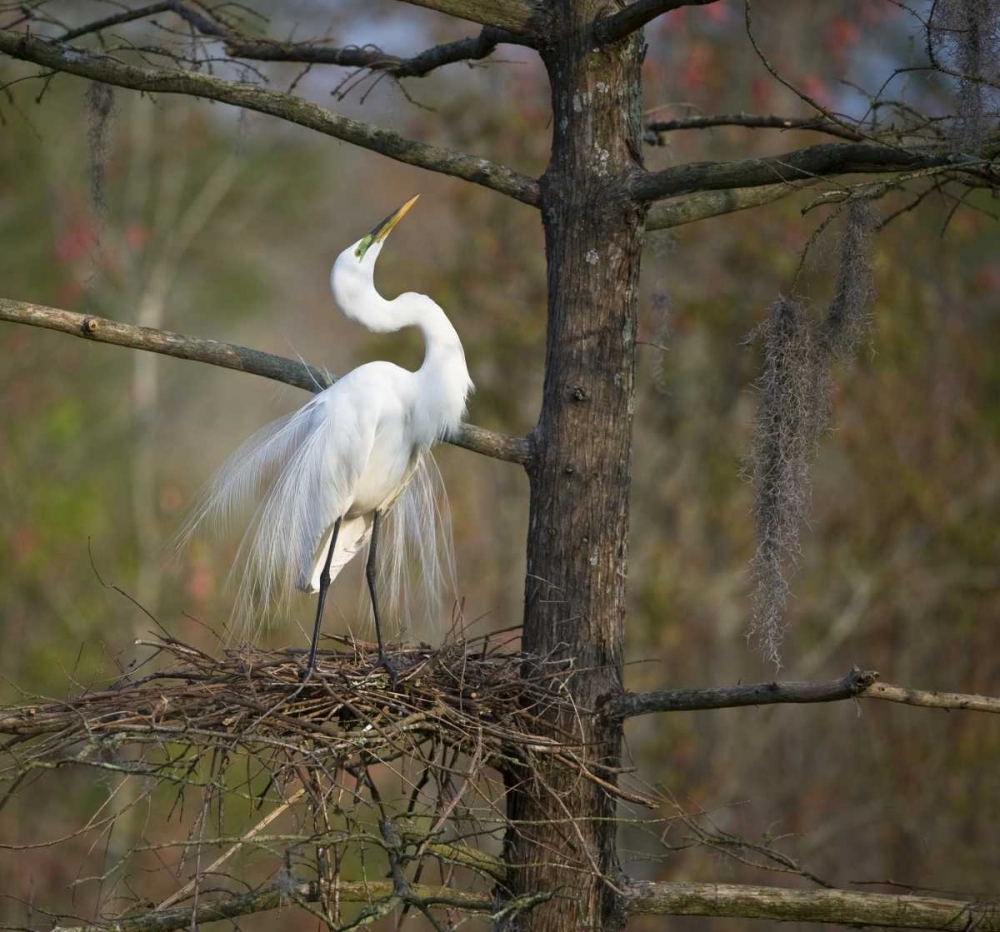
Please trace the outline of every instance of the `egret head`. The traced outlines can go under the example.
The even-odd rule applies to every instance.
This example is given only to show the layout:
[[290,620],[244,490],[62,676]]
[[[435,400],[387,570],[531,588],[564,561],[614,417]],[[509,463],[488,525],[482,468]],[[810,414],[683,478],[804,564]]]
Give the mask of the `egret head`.
[[384,241],[395,226],[412,207],[420,195],[416,195],[407,202],[403,206],[380,222],[374,229],[360,240],[353,248],[353,253],[358,262],[363,262],[370,249],[374,252],[372,262],[379,252]]
[[382,221],[367,235],[340,253],[335,262],[330,274],[330,284],[334,299],[341,310],[348,318],[358,321],[375,330],[399,329],[408,319],[397,300],[390,318],[384,319],[386,302],[378,294],[374,285],[374,267],[388,234],[416,202],[417,196],[413,198]]

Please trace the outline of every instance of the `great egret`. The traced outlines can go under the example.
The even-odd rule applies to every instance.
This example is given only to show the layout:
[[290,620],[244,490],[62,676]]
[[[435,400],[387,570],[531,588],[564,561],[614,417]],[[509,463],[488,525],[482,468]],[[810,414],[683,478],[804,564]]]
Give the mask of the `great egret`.
[[242,506],[261,500],[242,541],[236,567],[243,567],[236,612],[245,620],[266,612],[294,588],[318,594],[315,620],[305,677],[314,669],[325,600],[332,578],[368,544],[366,574],[378,642],[380,664],[395,675],[385,651],[376,590],[378,544],[383,517],[392,509],[395,526],[394,551],[382,563],[395,591],[406,568],[401,549],[406,536],[416,544],[422,562],[421,579],[429,589],[441,583],[436,528],[441,519],[432,485],[437,474],[429,448],[459,426],[472,385],[459,336],[440,306],[424,294],[406,293],[387,301],[375,290],[374,268],[387,236],[417,201],[414,197],[337,257],[329,277],[334,300],[344,315],[376,332],[392,332],[411,325],[420,328],[426,345],[423,363],[415,373],[381,360],[361,365],[318,394],[297,411],[265,427],[240,447],[221,467],[181,535],[185,540],[207,516],[226,521]]

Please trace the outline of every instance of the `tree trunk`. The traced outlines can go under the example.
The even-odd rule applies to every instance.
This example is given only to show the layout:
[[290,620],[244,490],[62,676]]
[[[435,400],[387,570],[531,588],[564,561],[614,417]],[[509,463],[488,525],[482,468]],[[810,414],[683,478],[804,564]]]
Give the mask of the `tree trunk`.
[[[579,672],[570,683],[578,707],[591,710],[600,696],[620,689],[622,674],[638,284],[644,211],[629,198],[625,187],[641,153],[640,118],[641,37],[600,49],[589,31],[602,4],[599,0],[560,0],[554,4],[551,38],[542,52],[551,82],[553,117],[552,157],[542,181],[542,208],[548,263],[548,319],[546,369],[542,410],[535,432],[535,456],[529,469],[531,490],[524,628],[524,649],[535,654],[572,659]],[[508,890],[516,896],[553,890],[555,899],[514,920],[517,927],[535,930],[614,929],[624,924],[624,911],[615,890],[618,882],[614,801],[594,783],[560,776],[554,769],[543,775],[546,787],[526,785],[513,789],[509,815],[515,823],[507,838]],[[620,760],[621,726],[584,716],[578,721],[553,722],[572,732],[582,727],[591,757],[613,768]],[[568,815],[593,817],[569,823]],[[614,781],[613,771],[599,774]]]

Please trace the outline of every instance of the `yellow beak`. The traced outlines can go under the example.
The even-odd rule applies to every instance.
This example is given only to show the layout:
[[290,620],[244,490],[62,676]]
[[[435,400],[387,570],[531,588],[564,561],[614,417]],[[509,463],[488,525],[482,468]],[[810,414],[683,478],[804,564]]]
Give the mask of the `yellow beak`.
[[377,227],[373,229],[370,235],[374,242],[380,242],[384,240],[396,225],[409,211],[418,199],[420,195],[416,195],[395,212],[380,223]]

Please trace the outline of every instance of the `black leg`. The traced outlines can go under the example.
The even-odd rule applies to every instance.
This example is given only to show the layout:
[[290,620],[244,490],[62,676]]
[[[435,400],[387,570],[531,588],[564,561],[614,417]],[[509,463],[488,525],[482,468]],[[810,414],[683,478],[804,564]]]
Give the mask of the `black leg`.
[[323,569],[321,573],[316,617],[307,666],[302,680],[308,679],[315,668],[318,643],[324,606],[327,593],[331,580],[330,573],[330,567],[339,532],[342,518],[338,517],[334,524],[331,539]]
[[380,512],[375,511],[373,515],[372,531],[369,546],[369,553],[366,568],[366,575],[371,601],[379,652],[379,664],[386,669],[395,685],[397,673],[394,667],[389,661],[384,646],[377,603],[376,588],[376,557],[378,533],[381,516]]

